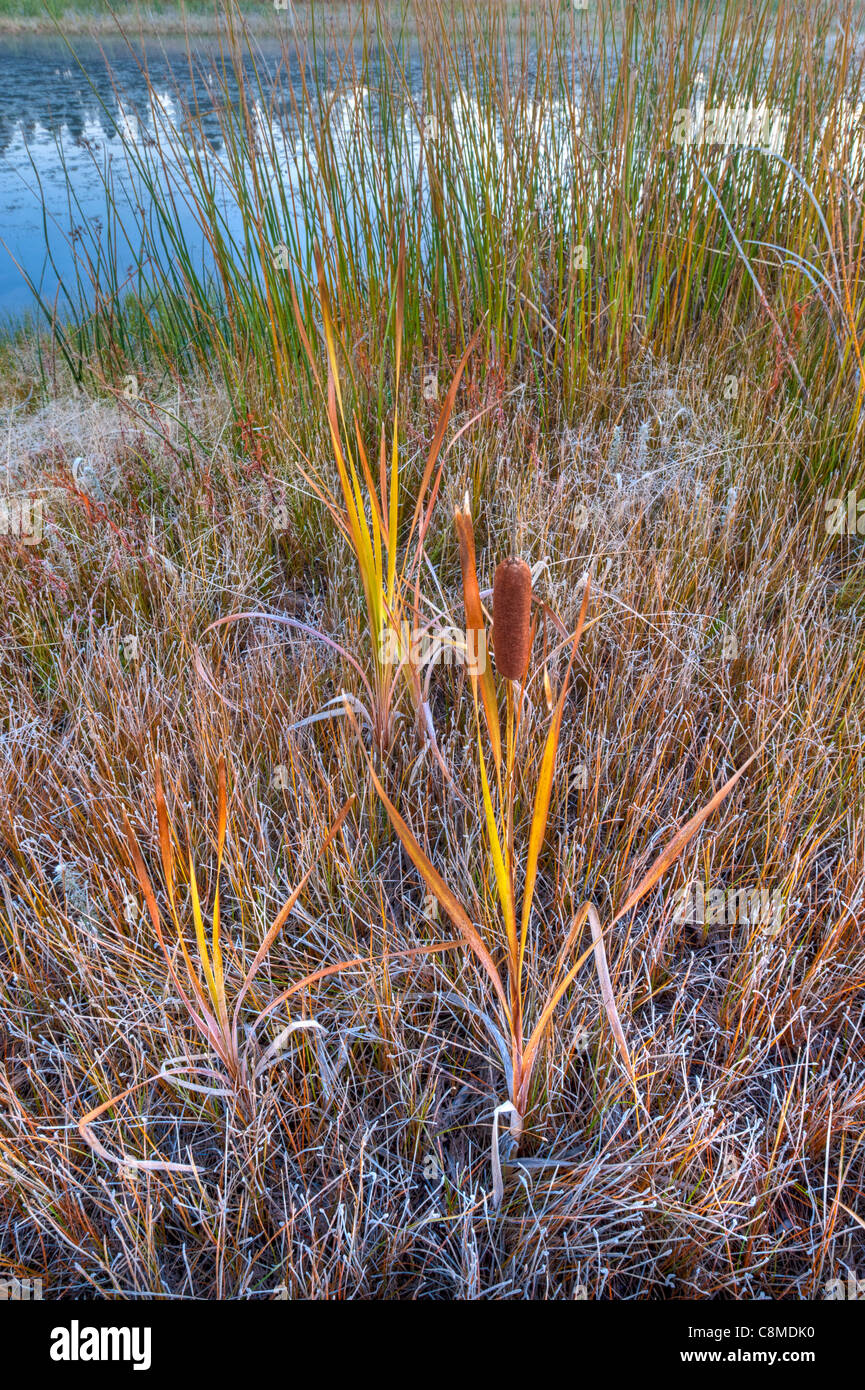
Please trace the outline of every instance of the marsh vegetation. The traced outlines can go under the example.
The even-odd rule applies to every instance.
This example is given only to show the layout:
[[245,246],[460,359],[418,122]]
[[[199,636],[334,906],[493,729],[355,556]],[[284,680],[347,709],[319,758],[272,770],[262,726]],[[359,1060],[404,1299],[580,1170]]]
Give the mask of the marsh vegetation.
[[[66,252],[51,290],[30,270],[34,318],[1,346],[7,517],[0,543],[0,1260],[12,1275],[46,1279],[46,1297],[820,1298],[828,1280],[865,1265],[863,1234],[863,597],[863,50],[853,7],[790,3],[490,6],[471,3],[355,6],[337,25],[286,22],[275,61],[231,4],[205,57],[190,37],[186,80],[137,70],[135,109],[83,72],[82,100],[98,109],[113,159],[88,152],[105,213],[56,219]],[[739,909],[770,894],[771,916]]]

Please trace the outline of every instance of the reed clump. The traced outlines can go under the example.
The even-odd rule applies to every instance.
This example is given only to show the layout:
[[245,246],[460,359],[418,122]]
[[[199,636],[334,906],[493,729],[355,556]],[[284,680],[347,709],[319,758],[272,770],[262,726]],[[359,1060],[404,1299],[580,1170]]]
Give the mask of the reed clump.
[[[118,127],[129,169],[154,213],[129,236],[133,276],[121,276],[122,255],[107,263],[94,231],[78,227],[69,247],[74,269],[61,286],[61,311],[32,288],[75,378],[116,392],[130,370],[173,380],[195,369],[220,373],[242,419],[248,410],[281,411],[296,390],[312,389],[303,327],[318,315],[318,247],[339,306],[345,342],[363,344],[352,370],[380,413],[389,370],[395,228],[414,228],[406,267],[405,362],[458,360],[481,324],[480,351],[507,383],[529,382],[546,420],[553,420],[559,396],[572,413],[596,372],[624,381],[630,364],[649,352],[673,358],[711,345],[717,365],[717,392],[762,390],[767,408],[791,398],[824,420],[817,468],[824,476],[861,449],[863,289],[861,220],[855,191],[865,160],[860,121],[864,61],[853,0],[678,6],[654,0],[637,7],[599,0],[584,11],[552,1],[518,10],[466,0],[455,9],[425,0],[398,12],[384,0],[365,0],[354,31],[298,22],[285,35],[287,62],[269,71],[240,6],[228,0],[223,17],[221,59],[209,74],[206,103],[176,95],[177,115],[153,89],[144,140]],[[121,182],[108,166],[102,172],[109,207],[122,208]],[[173,215],[181,202],[190,212],[192,230]]]

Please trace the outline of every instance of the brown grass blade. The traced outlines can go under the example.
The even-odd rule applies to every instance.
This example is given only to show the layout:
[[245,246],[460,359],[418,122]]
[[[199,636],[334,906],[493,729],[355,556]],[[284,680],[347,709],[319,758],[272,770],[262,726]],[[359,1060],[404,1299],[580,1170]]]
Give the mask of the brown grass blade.
[[409,547],[422,511],[424,501],[441,448],[449,420],[454,408],[457,392],[469,357],[478,342],[482,330],[480,327],[469,342],[457,367],[442,405],[436,429],[427,459],[418,492],[406,548]]
[[267,933],[259,948],[247,973],[236,1001],[233,1018],[235,1030],[241,1005],[257,973],[270,950],[277,936],[287,920],[311,874],[338,834],[356,798],[352,795],[341,809],[331,826],[318,853],[292,892]]
[[611,982],[600,920],[594,906],[589,905],[587,914],[593,941],[596,967],[604,1006],[610,1027],[630,1079],[635,1085],[635,1075],[615,999]]
[[78,1129],[82,1138],[95,1153],[104,1160],[122,1168],[153,1172],[197,1173],[198,1169],[192,1164],[184,1164],[163,1160],[138,1160],[125,1155],[112,1155],[100,1142],[93,1133],[90,1127],[93,1121],[109,1109],[146,1084],[150,1084],[151,1077],[144,1081],[134,1084],[88,1112],[78,1123]]

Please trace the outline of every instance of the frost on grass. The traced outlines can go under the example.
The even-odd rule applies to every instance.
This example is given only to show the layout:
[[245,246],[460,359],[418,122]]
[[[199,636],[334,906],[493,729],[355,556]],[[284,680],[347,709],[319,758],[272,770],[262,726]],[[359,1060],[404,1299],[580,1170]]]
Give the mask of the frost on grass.
[[[817,1297],[836,1267],[865,1265],[855,1192],[861,1184],[862,955],[861,702],[856,697],[856,558],[824,536],[820,503],[790,472],[804,446],[799,416],[718,408],[709,361],[677,367],[653,361],[622,386],[597,381],[568,427],[542,433],[524,394],[464,432],[451,452],[427,544],[438,620],[462,623],[460,571],[450,528],[452,505],[481,479],[476,520],[481,591],[512,543],[532,566],[534,591],[572,631],[590,567],[596,594],[562,725],[560,778],[539,869],[527,968],[531,981],[546,979],[577,904],[589,896],[604,913],[622,902],[668,836],[781,720],[766,753],[664,883],[608,935],[609,972],[645,1108],[636,1113],[592,971],[582,972],[543,1044],[519,1161],[504,1164],[501,1226],[490,1227],[489,1132],[503,1068],[482,1021],[484,989],[464,952],[406,956],[444,933],[421,882],[371,801],[363,752],[338,721],[296,727],[354,680],[334,650],[272,625],[206,632],[217,618],[241,610],[290,613],[353,651],[364,649],[363,604],[346,548],[291,470],[294,440],[326,468],[329,443],[321,422],[273,416],[263,465],[226,424],[225,402],[199,391],[184,405],[199,441],[188,455],[133,424],[125,406],[62,404],[5,424],[22,484],[56,488],[42,547],[2,544],[0,946],[0,1253],[18,1276],[51,1279],[51,1295],[307,1296],[608,1297]],[[267,1019],[257,1046],[276,1049],[251,1114],[159,1079],[165,1058],[201,1064],[201,1045],[169,975],[124,845],[126,813],[166,914],[152,784],[156,756],[171,777],[175,830],[193,854],[205,909],[215,889],[216,761],[229,758],[231,822],[220,883],[225,981],[235,993],[282,902],[351,793],[359,804],[303,895],[251,991],[247,1023],[294,980],[344,958],[370,962],[359,973],[323,979]],[[403,720],[384,776],[429,851],[477,921],[490,888],[476,874],[479,827]],[[428,701],[443,760],[470,804],[478,794],[472,704],[458,667],[432,672]],[[692,879],[710,889],[777,889],[791,906],[775,936],[753,924],[676,921],[679,890]],[[84,454],[120,483],[98,500],[73,484],[72,462]],[[80,1136],[77,1120],[128,1089],[91,1127],[101,1146],[132,1161],[107,1165]],[[530,686],[529,749],[539,758],[548,719],[541,681]],[[323,1026],[324,1063],[309,1037],[282,1052],[284,1029],[311,1017]],[[193,943],[184,860],[178,855],[178,918]],[[536,639],[558,681],[564,661],[551,626]],[[292,504],[282,530],[267,525],[270,490]],[[193,1165],[198,1173],[137,1169],[146,1162]],[[532,808],[516,797],[521,827]]]

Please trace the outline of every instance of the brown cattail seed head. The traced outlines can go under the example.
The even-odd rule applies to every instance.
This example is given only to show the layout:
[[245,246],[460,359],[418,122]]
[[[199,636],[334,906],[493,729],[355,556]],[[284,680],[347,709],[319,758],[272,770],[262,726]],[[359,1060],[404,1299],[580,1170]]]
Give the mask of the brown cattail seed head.
[[495,571],[493,593],[493,639],[496,668],[499,674],[509,680],[516,681],[522,680],[527,670],[530,653],[532,583],[530,568],[522,559],[510,558],[500,563]]

